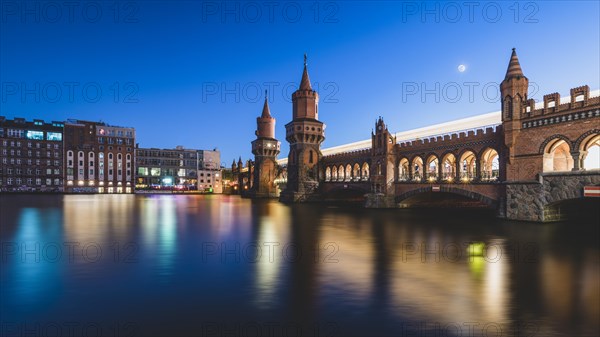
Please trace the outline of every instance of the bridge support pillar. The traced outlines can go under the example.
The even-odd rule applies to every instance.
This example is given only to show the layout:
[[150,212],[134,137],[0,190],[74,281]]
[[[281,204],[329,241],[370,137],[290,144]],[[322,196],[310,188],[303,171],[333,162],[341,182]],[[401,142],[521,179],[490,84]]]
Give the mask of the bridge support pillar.
[[370,193],[365,195],[365,208],[395,208],[397,207],[394,196],[390,196],[382,193]]

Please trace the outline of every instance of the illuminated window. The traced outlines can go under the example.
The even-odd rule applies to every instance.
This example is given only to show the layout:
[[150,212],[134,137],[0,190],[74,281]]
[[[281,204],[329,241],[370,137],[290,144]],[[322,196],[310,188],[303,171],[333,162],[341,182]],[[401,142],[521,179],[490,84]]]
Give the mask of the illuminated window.
[[56,132],[47,132],[47,140],[52,141],[62,141],[62,133]]
[[44,132],[42,131],[36,131],[28,130],[26,134],[26,138],[28,139],[35,140],[43,140],[44,138]]

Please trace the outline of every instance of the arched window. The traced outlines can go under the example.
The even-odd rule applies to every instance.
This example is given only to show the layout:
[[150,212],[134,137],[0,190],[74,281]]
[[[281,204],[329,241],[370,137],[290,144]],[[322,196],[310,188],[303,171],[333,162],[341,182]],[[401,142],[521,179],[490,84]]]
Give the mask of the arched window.
[[461,181],[466,182],[470,181],[474,179],[476,175],[476,159],[475,154],[471,151],[467,151],[462,154],[459,163],[459,169]]
[[347,164],[345,172],[345,181],[350,181],[352,177],[352,169],[350,164]]
[[436,156],[432,155],[427,159],[427,178],[429,181],[433,181],[437,180],[438,176],[438,159]]
[[345,178],[345,172],[343,164],[338,167],[338,179],[339,181],[343,181]]
[[498,179],[499,175],[499,157],[497,151],[491,148],[487,148],[482,154],[481,161],[480,166],[481,164],[481,180],[486,181],[494,181]]
[[455,179],[456,175],[456,157],[451,153],[444,155],[442,162],[442,179],[446,181],[451,182]]
[[570,171],[574,168],[574,161],[571,155],[571,150],[569,145],[564,139],[556,138],[548,143],[544,149],[543,160],[543,172]]
[[331,179],[331,168],[329,167],[327,167],[325,171],[325,181],[330,181]]
[[353,180],[358,181],[360,179],[361,173],[360,167],[358,163],[355,163],[353,167]]
[[586,140],[582,143],[580,150],[581,157],[582,163],[582,168],[587,170],[600,169],[600,134],[596,134],[591,136]]
[[421,157],[417,156],[413,160],[411,164],[412,174],[413,180],[416,181],[421,181],[423,176],[423,161]]
[[407,181],[409,178],[409,172],[410,172],[408,159],[407,158],[403,158],[399,163],[399,175],[398,180],[401,181]]
[[362,176],[361,174],[362,180],[368,180],[370,175],[369,170],[369,164],[366,162],[364,162],[362,166]]
[[338,172],[337,167],[334,166],[332,169],[332,175],[331,179],[332,181],[336,181],[338,178]]
[[503,115],[505,120],[509,120],[512,119],[513,111],[513,105],[512,98],[508,96],[504,99]]

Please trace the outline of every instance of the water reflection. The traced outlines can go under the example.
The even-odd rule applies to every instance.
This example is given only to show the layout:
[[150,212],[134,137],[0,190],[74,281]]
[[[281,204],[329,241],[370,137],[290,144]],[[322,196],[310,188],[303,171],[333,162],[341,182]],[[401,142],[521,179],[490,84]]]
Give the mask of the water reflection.
[[[136,321],[141,328],[140,335],[198,335],[198,320],[216,322],[219,329],[235,326],[250,319],[257,322],[295,322],[305,326],[304,335],[324,335],[323,322],[335,322],[335,329],[326,331],[333,335],[414,335],[419,330],[457,336],[455,326],[463,327],[462,336],[467,332],[465,324],[500,324],[505,335],[520,328],[521,335],[585,336],[599,334],[600,298],[600,260],[597,228],[573,223],[542,225],[501,221],[484,214],[436,214],[401,210],[365,210],[330,208],[317,205],[286,206],[272,201],[253,201],[227,196],[193,196],[69,195],[65,196],[0,196],[0,231],[2,243],[0,305],[4,321],[48,320],[97,322]],[[66,243],[95,244],[103,248],[103,258],[91,262],[79,253],[70,261],[65,247],[61,259],[52,253],[53,244],[60,246]],[[206,243],[230,249],[225,255],[218,251],[202,260]],[[135,259],[125,262],[126,244],[135,245]],[[37,242],[41,245],[37,253],[29,254]],[[115,242],[123,254],[115,258]]]

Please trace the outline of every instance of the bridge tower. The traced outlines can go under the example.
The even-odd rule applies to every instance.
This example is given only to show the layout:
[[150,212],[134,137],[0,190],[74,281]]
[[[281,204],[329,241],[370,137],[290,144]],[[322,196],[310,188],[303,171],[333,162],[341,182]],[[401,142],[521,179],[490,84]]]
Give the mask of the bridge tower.
[[286,139],[290,145],[287,168],[287,185],[280,198],[282,202],[298,202],[307,201],[317,188],[319,179],[319,164],[322,157],[320,147],[325,138],[324,133],[325,125],[318,118],[318,93],[312,89],[307,69],[306,54],[304,60],[304,68],[299,89],[292,94],[293,118],[291,122],[286,125]]
[[258,138],[252,142],[252,152],[255,157],[253,180],[253,186],[250,195],[257,198],[266,197],[277,197],[277,187],[274,182],[277,175],[277,165],[276,160],[277,156],[280,152],[280,142],[275,137],[275,119],[271,116],[268,102],[267,93],[265,90],[265,100],[261,116],[257,118],[257,129],[255,133]]
[[500,83],[502,120],[505,142],[508,150],[507,175],[507,180],[513,180],[516,176],[515,170],[518,169],[515,159],[515,148],[518,146],[517,141],[521,128],[521,122],[528,99],[528,88],[529,80],[524,75],[517,56],[515,48],[513,48],[505,79]]
[[372,191],[376,193],[387,193],[393,191],[393,184],[395,175],[394,168],[394,146],[396,143],[395,137],[389,132],[387,126],[381,117],[379,117],[375,124],[375,133],[372,132],[372,146],[371,148],[372,164],[370,168],[370,174],[372,186]]

